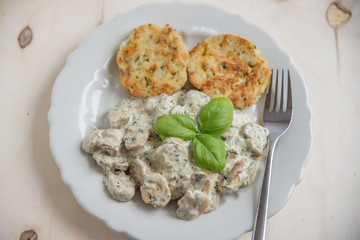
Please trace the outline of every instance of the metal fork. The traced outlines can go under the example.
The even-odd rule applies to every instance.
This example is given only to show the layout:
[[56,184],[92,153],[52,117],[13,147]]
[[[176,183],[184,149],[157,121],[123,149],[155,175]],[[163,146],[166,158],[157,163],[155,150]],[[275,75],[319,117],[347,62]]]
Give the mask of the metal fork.
[[257,210],[253,231],[252,240],[264,240],[265,238],[267,216],[271,175],[274,151],[278,141],[288,129],[291,123],[292,115],[292,97],[290,75],[290,70],[285,71],[277,69],[276,72],[272,70],[270,88],[266,98],[264,110],[264,126],[269,129],[269,152],[264,173],[262,186],[260,191]]

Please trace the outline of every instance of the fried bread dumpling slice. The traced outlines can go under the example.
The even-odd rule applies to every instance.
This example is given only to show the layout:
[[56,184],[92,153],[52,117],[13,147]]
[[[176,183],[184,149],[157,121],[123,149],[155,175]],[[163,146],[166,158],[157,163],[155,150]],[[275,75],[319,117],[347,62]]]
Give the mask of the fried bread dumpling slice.
[[142,98],[146,98],[159,95],[163,93],[172,94],[183,87],[187,80],[187,75],[186,68],[189,56],[187,48],[181,36],[178,32],[168,25],[161,27],[154,24],[147,24],[135,28],[127,39],[121,43],[117,56],[117,62],[120,72],[120,80],[123,86],[131,95]]
[[103,181],[105,186],[112,197],[119,201],[128,201],[132,199],[135,193],[135,182],[130,176],[125,174],[125,172],[120,172],[116,174],[112,172],[107,172],[109,173],[105,176]]
[[157,173],[151,173],[147,175],[144,175],[144,179],[143,184],[140,188],[141,194],[143,201],[147,204],[151,204],[153,207],[158,208],[162,208],[166,206],[170,200],[171,198],[171,192],[166,180],[163,176]]
[[269,85],[271,72],[266,61],[261,58],[259,50],[255,44],[241,37],[229,34],[221,34],[206,38],[190,51],[190,58],[187,66],[189,82],[198,89],[202,91],[211,98],[220,97],[226,97],[230,99],[237,108],[246,108],[251,106],[258,101],[261,95],[265,92]]

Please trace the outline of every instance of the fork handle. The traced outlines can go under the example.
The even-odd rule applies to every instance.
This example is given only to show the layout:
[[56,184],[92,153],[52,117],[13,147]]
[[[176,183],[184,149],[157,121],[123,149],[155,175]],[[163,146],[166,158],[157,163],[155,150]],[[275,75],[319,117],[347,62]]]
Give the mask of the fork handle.
[[268,210],[269,193],[270,187],[271,172],[272,168],[274,150],[277,142],[277,138],[275,141],[270,141],[268,157],[266,162],[266,166],[264,172],[263,181],[260,192],[258,201],[257,212],[254,225],[252,237],[253,240],[265,240],[266,226]]

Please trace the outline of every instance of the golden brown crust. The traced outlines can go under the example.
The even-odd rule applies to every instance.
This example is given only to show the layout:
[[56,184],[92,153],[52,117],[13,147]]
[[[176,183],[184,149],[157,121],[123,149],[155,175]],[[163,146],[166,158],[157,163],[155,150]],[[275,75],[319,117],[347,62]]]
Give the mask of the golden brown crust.
[[128,90],[131,95],[143,98],[154,96],[164,93],[170,94],[182,88],[187,80],[186,72],[186,68],[189,56],[186,46],[179,33],[167,25],[161,28],[154,24],[147,24],[135,28],[131,33],[128,39],[121,43],[117,57],[117,61],[120,71],[120,80],[123,86]]
[[260,52],[256,47],[256,45],[247,40],[233,35],[228,34],[212,36],[203,40],[203,42],[194,47],[190,53],[190,57],[188,65],[188,73],[189,81],[198,89],[202,91],[212,98],[221,96],[226,97],[232,100],[234,106],[241,108],[245,108],[254,104],[260,97],[268,87],[271,73],[268,67],[267,62],[260,57]]

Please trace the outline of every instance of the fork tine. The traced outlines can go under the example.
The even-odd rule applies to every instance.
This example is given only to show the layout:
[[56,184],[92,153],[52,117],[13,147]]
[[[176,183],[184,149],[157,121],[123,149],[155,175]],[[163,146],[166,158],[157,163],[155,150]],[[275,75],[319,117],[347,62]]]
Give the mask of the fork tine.
[[286,111],[291,111],[292,109],[292,92],[291,79],[290,72],[288,69],[288,88],[287,103],[287,107]]
[[270,81],[266,94],[265,105],[266,108],[269,109],[271,100],[271,93],[272,77],[273,73],[271,72],[274,70],[271,70]]
[[278,68],[276,71],[276,77],[273,70],[271,76],[271,85],[270,94],[271,94],[270,98],[270,102],[269,111],[272,111],[274,107],[275,98],[276,92],[276,85],[278,77]]
[[287,73],[284,78],[284,74],[284,70],[282,70],[282,79],[283,83],[282,100],[282,111],[285,112],[286,112],[287,108],[287,103],[288,99],[287,101],[288,95],[288,83],[289,79],[288,78],[289,72],[288,70],[288,75]]
[[[282,84],[283,76],[284,74],[282,69],[282,76],[280,80],[279,81],[278,74],[277,74],[276,82],[277,82],[276,99],[276,106],[275,111],[278,112],[280,111],[281,102],[282,88]],[[278,73],[278,71],[276,72]]]

